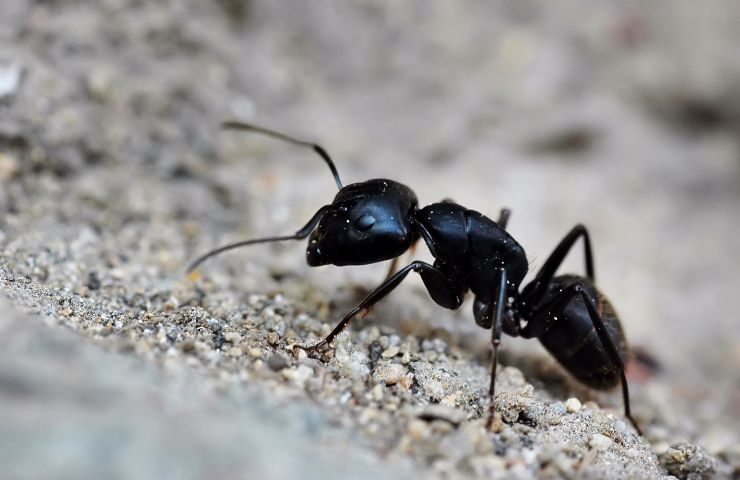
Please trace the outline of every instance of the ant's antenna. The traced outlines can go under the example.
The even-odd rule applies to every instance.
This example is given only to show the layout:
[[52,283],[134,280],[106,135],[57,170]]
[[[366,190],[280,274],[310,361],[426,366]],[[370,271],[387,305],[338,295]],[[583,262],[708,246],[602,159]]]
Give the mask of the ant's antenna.
[[267,237],[263,238],[240,241],[222,246],[207,252],[194,260],[187,268],[187,273],[191,273],[201,264],[208,259],[223,252],[244,246],[256,244],[293,240],[299,240],[308,237],[315,227],[330,208],[328,204],[318,210],[308,222],[308,223],[295,233],[291,235]]
[[188,266],[186,272],[189,273],[193,272],[198,266],[208,259],[225,251],[249,245],[263,243],[300,239],[304,237],[293,235],[286,235],[288,236],[268,237],[259,239],[242,241],[228,244],[207,252],[196,259]]
[[340,190],[343,188],[339,175],[334,163],[324,148],[317,144],[297,139],[287,135],[261,127],[237,121],[227,121],[222,123],[222,128],[227,129],[232,129],[257,132],[292,144],[311,148],[324,160],[330,169],[333,175],[337,185]]

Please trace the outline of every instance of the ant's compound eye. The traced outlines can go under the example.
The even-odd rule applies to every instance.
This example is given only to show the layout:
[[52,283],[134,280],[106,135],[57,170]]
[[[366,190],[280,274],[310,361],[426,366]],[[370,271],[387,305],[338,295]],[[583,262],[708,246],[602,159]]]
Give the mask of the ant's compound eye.
[[363,232],[371,229],[375,222],[375,217],[370,214],[364,214],[355,221],[355,225],[356,229]]

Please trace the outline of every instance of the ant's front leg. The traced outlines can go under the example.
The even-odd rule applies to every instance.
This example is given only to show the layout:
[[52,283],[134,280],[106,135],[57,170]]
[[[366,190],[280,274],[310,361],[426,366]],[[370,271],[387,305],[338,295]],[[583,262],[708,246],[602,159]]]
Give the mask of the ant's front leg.
[[[386,275],[385,280],[387,280],[393,276],[397,272],[398,264],[400,257],[396,257],[391,260],[388,271]],[[411,256],[415,253],[419,238],[416,238],[411,245],[407,253]]]
[[422,278],[427,289],[434,300],[440,305],[446,308],[457,309],[462,303],[462,296],[451,280],[437,267],[421,261],[415,261],[401,269],[387,279],[346,315],[325,339],[312,346],[298,346],[309,353],[316,353],[328,347],[338,334],[343,331],[354,317],[361,312],[370,310],[372,306],[383,298],[399,285],[411,271],[417,272]]

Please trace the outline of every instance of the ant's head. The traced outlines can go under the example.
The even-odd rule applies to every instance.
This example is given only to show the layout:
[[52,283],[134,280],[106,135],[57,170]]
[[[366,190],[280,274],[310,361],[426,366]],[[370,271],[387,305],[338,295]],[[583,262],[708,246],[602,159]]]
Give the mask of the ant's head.
[[312,266],[330,264],[339,265],[363,265],[397,257],[409,248],[419,235],[411,227],[410,215],[416,208],[418,203],[415,194],[407,187],[391,180],[377,179],[343,186],[333,161],[321,146],[261,127],[241,122],[230,121],[223,124],[224,128],[255,132],[292,144],[310,148],[321,157],[330,169],[339,190],[332,203],[321,208],[305,226],[292,235],[259,238],[231,243],[205,253],[190,264],[187,271],[192,271],[207,259],[226,251],[245,246],[281,241],[303,239],[310,235],[310,242],[307,249],[307,263]]
[[416,208],[418,203],[415,194],[405,185],[386,179],[374,179],[363,182],[352,184],[342,188],[319,222],[318,227],[312,232],[306,254],[308,265],[315,266],[328,264],[341,265],[363,265],[390,259],[399,256],[409,248],[416,237],[409,220],[410,213]]

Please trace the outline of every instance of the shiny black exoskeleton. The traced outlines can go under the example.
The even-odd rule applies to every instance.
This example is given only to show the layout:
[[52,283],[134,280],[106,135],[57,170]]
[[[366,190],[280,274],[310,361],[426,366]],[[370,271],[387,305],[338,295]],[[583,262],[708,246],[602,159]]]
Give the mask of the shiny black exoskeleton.
[[[524,250],[506,230],[510,212],[504,208],[497,222],[451,201],[444,201],[420,208],[414,192],[406,186],[388,179],[375,179],[343,186],[333,162],[323,147],[263,128],[236,122],[227,122],[224,127],[257,132],[295,144],[312,148],[322,157],[331,170],[339,190],[332,203],[321,207],[305,226],[292,235],[243,241],[221,247],[198,258],[191,266],[190,271],[208,258],[223,251],[250,244],[310,238],[305,257],[309,265],[362,265],[393,259],[391,270],[386,280],[345,316],[324,340],[305,350],[316,351],[329,345],[357,314],[365,312],[399,285],[411,271],[419,274],[432,299],[443,308],[456,309],[460,307],[468,290],[474,294],[473,313],[478,325],[491,329],[493,345],[489,424],[493,418],[496,363],[501,333],[526,338],[538,338],[548,351],[577,379],[594,389],[607,389],[621,383],[626,416],[640,432],[631,414],[623,360],[627,354],[625,337],[618,318],[610,303],[595,287],[592,254],[588,232],[582,224],[574,227],[557,246],[532,281],[519,290],[529,267]],[[583,239],[586,275],[555,275],[559,266],[579,238]],[[435,258],[434,264],[415,261],[396,271],[395,263],[399,257],[422,238]]]

